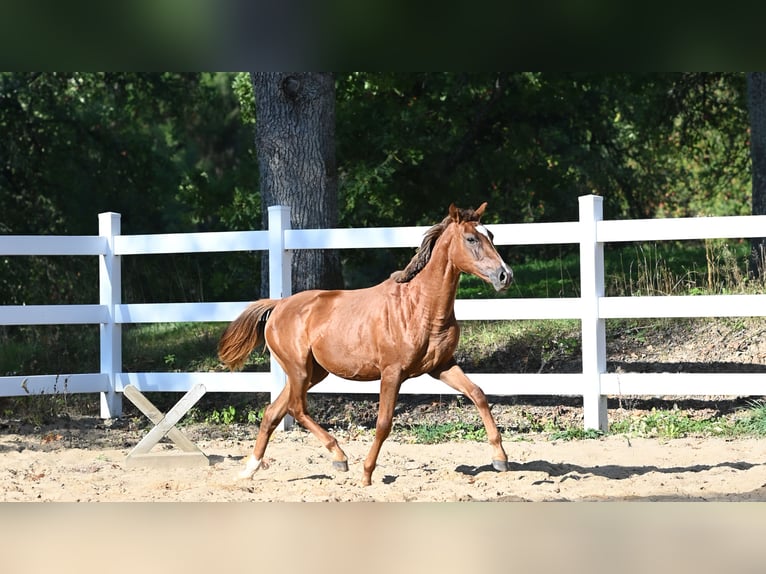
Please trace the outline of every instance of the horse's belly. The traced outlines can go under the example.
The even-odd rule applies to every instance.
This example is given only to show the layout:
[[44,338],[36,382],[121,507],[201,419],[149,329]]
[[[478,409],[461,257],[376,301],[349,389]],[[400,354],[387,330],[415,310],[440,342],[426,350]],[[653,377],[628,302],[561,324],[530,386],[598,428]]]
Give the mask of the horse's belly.
[[380,378],[380,369],[376,366],[371,364],[348,361],[329,360],[325,357],[315,357],[318,363],[329,372],[339,377],[350,380],[361,381],[366,381],[375,380]]
[[334,347],[325,349],[320,347],[312,349],[314,357],[318,364],[331,373],[339,377],[350,380],[367,381],[380,379],[383,371],[393,366],[404,378],[417,376],[430,371],[442,362],[442,358],[430,352],[423,352],[415,354],[406,352],[404,349],[388,352],[364,350],[359,346],[353,349]]
[[378,350],[371,345],[366,344],[363,338],[352,345],[346,344],[338,340],[324,339],[315,341],[312,347],[312,353],[316,362],[329,372],[339,377],[351,380],[366,381],[379,379],[381,375],[381,364]]

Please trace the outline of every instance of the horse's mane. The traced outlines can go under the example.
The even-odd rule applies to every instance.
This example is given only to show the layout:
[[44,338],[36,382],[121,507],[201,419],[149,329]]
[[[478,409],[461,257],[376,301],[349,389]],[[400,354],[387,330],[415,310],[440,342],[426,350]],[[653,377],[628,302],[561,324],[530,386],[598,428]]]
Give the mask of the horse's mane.
[[[439,223],[430,228],[425,234],[422,243],[409,263],[403,270],[395,271],[391,276],[397,283],[405,283],[410,281],[424,268],[431,258],[432,252],[436,242],[453,220],[449,215]],[[479,221],[479,217],[473,209],[458,209],[459,217],[458,221]]]

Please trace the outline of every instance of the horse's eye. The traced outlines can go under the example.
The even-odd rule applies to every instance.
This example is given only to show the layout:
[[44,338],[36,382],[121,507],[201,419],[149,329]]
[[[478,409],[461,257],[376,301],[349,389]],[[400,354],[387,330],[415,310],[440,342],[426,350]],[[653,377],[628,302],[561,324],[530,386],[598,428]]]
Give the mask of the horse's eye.
[[468,235],[465,237],[466,241],[470,244],[474,244],[479,242],[478,238],[472,235]]

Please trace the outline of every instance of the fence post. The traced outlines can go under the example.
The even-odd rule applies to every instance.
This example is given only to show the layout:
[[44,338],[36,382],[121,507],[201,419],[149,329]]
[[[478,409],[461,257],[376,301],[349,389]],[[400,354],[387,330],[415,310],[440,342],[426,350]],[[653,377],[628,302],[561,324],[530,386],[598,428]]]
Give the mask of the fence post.
[[[269,296],[273,299],[278,299],[291,295],[291,252],[285,249],[285,236],[284,231],[291,228],[289,206],[269,206],[268,211],[269,276]],[[270,359],[270,370],[272,375],[273,383],[271,394],[271,402],[275,400],[286,384],[286,376],[280,365],[276,361],[272,355]],[[276,429],[281,430],[289,430],[293,425],[293,418],[289,415],[285,415],[284,419]]]
[[121,264],[120,257],[114,254],[114,237],[121,233],[121,216],[117,213],[107,212],[99,214],[99,235],[106,238],[107,244],[106,254],[99,256],[99,304],[107,307],[107,322],[100,325],[100,372],[107,375],[109,388],[106,392],[101,392],[100,409],[102,418],[113,418],[122,415],[122,394],[116,392],[116,374],[122,371],[122,334],[121,325],[115,323],[115,306],[121,302]]
[[584,381],[583,396],[584,428],[606,431],[608,426],[607,397],[601,393],[601,374],[606,372],[606,348],[605,321],[599,317],[599,299],[604,296],[604,255],[603,244],[597,241],[597,222],[603,220],[603,198],[595,195],[579,196],[579,217],[581,229],[580,246],[581,297],[582,305],[581,329],[582,333],[582,358]]

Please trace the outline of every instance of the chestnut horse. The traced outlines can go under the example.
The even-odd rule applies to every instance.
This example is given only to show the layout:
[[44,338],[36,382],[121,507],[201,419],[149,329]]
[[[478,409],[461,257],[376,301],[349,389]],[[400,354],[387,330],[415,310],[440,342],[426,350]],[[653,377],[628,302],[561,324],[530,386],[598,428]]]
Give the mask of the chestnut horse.
[[447,218],[426,232],[422,244],[407,267],[376,286],[354,290],[309,290],[278,300],[263,299],[253,302],[228,327],[220,339],[218,350],[220,359],[232,370],[241,369],[251,351],[264,342],[287,375],[287,383],[277,399],[265,409],[254,448],[240,477],[251,478],[261,465],[269,438],[286,413],[315,435],[332,454],[334,468],[348,470],[347,457],[335,438],[318,424],[307,412],[307,391],[331,373],[346,379],[364,381],[380,379],[380,400],[374,440],[363,466],[362,485],[369,485],[382,444],[390,433],[395,405],[402,383],[407,379],[427,373],[470,398],[479,410],[493,453],[492,467],[500,471],[508,470],[507,456],[483,391],[468,378],[453,358],[459,337],[459,327],[454,314],[454,304],[460,273],[470,273],[493,285],[497,291],[506,289],[512,281],[512,272],[495,249],[491,234],[479,221],[486,207],[486,202],[475,210],[461,210],[451,204]]

